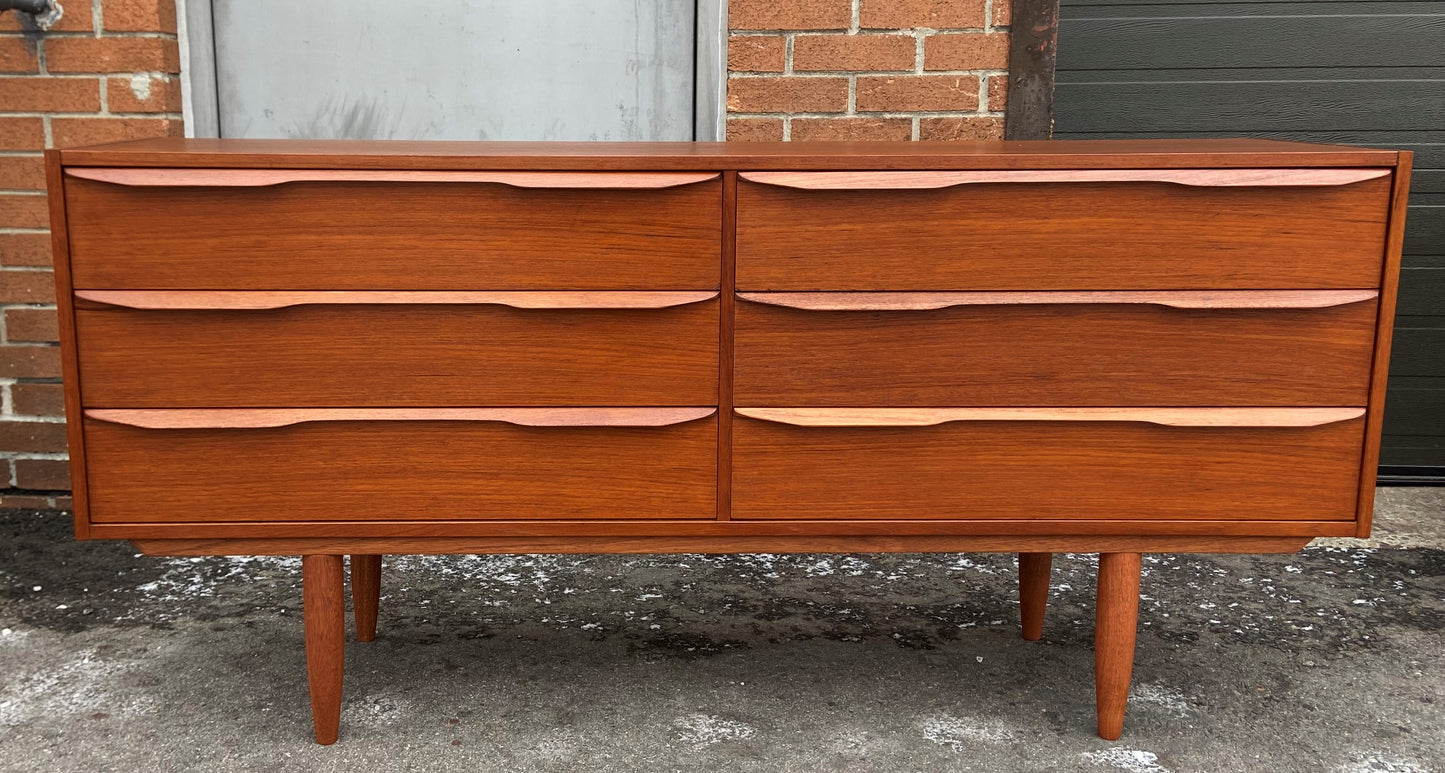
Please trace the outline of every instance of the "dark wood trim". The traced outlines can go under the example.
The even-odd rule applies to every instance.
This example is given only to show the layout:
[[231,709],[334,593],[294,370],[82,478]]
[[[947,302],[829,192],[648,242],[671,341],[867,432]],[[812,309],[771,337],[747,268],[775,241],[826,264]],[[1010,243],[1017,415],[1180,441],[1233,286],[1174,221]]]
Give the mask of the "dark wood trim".
[[1412,151],[1399,151],[1394,178],[1386,245],[1381,276],[1381,293],[1378,303],[1375,347],[1369,399],[1356,522],[1356,537],[1365,538],[1370,535],[1384,413],[1394,318],[1401,264],[1413,155]]
[[1005,115],[1005,140],[1044,140],[1052,137],[1054,91],[1058,36],[1059,0],[1013,0],[1010,25],[1009,85]]
[[1156,552],[1179,553],[1294,553],[1308,543],[1308,537],[1264,537],[1242,538],[1204,537],[1177,538],[1161,537],[942,537],[934,536],[854,538],[816,537],[697,538],[679,537],[626,538],[573,536],[550,538],[398,538],[228,539],[131,540],[138,550],[149,555],[193,556],[212,555],[337,555],[361,553],[390,554],[512,554],[540,553],[563,554],[747,553],[963,552]]
[[74,534],[77,539],[90,539],[87,479],[85,465],[83,426],[79,419],[82,409],[79,381],[79,366],[75,324],[64,187],[64,176],[60,151],[48,150],[45,155],[54,275],[61,351],[64,409],[68,419],[67,434],[72,492]]
[[[777,520],[755,521],[702,519],[596,520],[395,521],[194,522],[138,523],[95,523],[91,535],[97,538],[144,540],[197,539],[212,540],[276,538],[358,539],[435,538],[455,540],[580,538],[766,538],[789,537],[864,541],[876,538],[909,537],[1055,537],[1075,541],[1096,537],[1142,536],[1149,537],[1227,538],[1352,536],[1356,527],[1354,521],[1143,520],[983,519],[968,521],[928,520],[874,520],[830,521]],[[1090,552],[1083,548],[1068,548],[1061,552]]]
[[734,386],[734,360],[736,221],[736,200],[738,172],[727,171],[723,178],[721,276],[718,399],[719,406],[718,415],[717,499],[718,503],[717,519],[725,521],[731,518],[732,411]]

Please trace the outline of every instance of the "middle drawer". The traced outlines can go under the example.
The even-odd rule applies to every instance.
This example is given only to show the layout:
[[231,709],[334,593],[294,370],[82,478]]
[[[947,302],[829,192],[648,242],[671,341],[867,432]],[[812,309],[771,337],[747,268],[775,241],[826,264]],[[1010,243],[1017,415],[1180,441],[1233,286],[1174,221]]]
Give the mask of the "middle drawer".
[[1237,406],[1366,405],[1377,307],[1375,290],[1336,291],[851,293],[741,293],[735,310],[735,403],[746,406]]
[[397,293],[393,292],[146,292],[77,290],[76,323],[84,405],[95,407],[170,408],[178,407],[433,406],[576,406],[711,405],[717,402],[719,311],[716,292]]

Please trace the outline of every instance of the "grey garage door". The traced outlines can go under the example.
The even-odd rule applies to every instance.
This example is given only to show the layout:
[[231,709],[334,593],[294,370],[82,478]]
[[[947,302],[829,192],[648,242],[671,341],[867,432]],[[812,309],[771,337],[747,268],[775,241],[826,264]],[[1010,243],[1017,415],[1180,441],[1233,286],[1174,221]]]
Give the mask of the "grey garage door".
[[191,128],[201,137],[491,140],[672,140],[713,139],[714,90],[698,62],[713,62],[720,17],[718,0],[586,0],[447,0],[429,3],[398,3],[387,0],[187,0],[186,15],[193,117]]
[[1061,0],[1054,135],[1059,138],[1248,136],[1380,146],[1412,150],[1416,153],[1381,460],[1386,476],[1445,476],[1445,2],[1304,1],[1232,2],[1213,0]]

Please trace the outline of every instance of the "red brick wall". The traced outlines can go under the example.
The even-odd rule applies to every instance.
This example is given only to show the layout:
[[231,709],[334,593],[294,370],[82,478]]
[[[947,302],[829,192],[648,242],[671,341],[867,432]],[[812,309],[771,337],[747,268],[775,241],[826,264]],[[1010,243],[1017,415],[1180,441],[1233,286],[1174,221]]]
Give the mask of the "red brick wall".
[[727,137],[738,140],[962,140],[1002,138],[1007,83],[1009,0],[729,0]]
[[8,12],[0,13],[0,506],[68,506],[66,450],[42,156],[42,149],[159,135],[181,133],[179,65],[174,0],[62,0],[63,15],[47,30],[38,29],[29,16]]

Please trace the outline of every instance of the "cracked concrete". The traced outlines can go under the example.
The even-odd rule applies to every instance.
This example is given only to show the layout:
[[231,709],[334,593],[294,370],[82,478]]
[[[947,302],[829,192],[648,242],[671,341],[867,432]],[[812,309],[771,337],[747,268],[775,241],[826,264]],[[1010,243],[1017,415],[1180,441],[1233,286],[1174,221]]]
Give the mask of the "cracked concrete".
[[1014,560],[1008,555],[480,556],[387,558],[378,641],[349,645],[341,741],[330,748],[311,743],[300,613],[299,560],[286,558],[148,558],[123,543],[70,541],[68,518],[52,513],[0,510],[0,771],[190,770],[749,771],[1340,771],[1442,771],[1445,760],[1445,488],[1395,489],[1379,491],[1376,539],[1319,541],[1299,554],[1279,556],[1146,556],[1133,694],[1123,739],[1108,743],[1093,736],[1092,651],[1093,556],[1057,556],[1044,642],[1026,643],[1017,636]]

